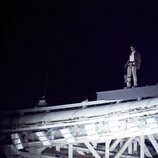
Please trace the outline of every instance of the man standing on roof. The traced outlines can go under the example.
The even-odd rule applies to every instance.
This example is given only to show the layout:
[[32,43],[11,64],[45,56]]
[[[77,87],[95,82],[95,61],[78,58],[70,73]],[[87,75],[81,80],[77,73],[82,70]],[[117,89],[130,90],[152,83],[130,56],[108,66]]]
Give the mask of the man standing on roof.
[[[131,86],[133,87],[137,87],[138,86],[137,83],[137,70],[139,70],[141,65],[141,56],[139,52],[137,51],[135,46],[134,45],[130,45],[130,50],[131,50],[129,58],[126,63],[124,67],[126,70],[127,74],[126,78],[127,76],[126,81],[126,88],[130,88]],[[133,86],[132,86],[131,82],[132,82],[132,77],[133,79]]]

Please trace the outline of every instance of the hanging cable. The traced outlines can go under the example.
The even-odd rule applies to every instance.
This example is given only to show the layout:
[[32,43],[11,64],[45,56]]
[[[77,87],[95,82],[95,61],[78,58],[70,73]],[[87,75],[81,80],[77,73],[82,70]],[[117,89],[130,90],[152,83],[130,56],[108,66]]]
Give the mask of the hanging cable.
[[43,95],[45,98],[47,89],[48,83],[48,69],[47,71],[45,81],[44,86],[44,90]]
[[48,63],[46,71],[46,75],[45,75],[43,83],[44,83],[43,91],[42,94],[43,92],[42,98],[38,101],[37,105],[40,106],[46,106],[47,105],[46,98],[47,88],[48,84],[49,70],[49,62],[46,63]]

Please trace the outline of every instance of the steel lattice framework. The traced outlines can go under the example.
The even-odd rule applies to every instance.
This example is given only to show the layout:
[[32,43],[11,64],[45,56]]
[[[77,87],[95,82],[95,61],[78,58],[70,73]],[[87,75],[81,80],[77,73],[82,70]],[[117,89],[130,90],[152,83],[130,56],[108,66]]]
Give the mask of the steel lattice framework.
[[119,157],[126,158],[136,158],[153,157],[158,154],[158,97],[142,98],[139,95],[138,98],[126,100],[119,99],[107,100],[85,101],[80,103],[43,107],[36,107],[32,109],[24,109],[16,111],[5,112],[1,112],[1,142],[5,142],[8,138],[11,143],[1,143],[1,148],[9,158],[17,156],[21,158],[25,157],[38,158],[36,157],[45,158],[55,158],[59,157],[64,158],[89,158],[93,157],[98,158],[112,158],[110,157],[119,158]]

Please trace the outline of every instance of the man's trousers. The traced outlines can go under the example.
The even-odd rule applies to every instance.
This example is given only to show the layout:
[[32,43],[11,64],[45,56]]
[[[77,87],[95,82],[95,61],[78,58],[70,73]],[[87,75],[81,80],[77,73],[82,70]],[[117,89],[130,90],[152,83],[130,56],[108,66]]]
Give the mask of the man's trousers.
[[133,85],[136,86],[137,86],[137,69],[135,65],[129,64],[127,68],[127,87],[131,87],[132,78],[133,76]]

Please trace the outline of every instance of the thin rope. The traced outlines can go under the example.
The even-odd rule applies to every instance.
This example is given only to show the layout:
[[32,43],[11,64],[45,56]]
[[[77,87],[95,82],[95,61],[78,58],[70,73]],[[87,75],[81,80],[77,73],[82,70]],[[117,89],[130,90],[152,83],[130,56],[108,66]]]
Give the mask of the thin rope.
[[48,72],[47,70],[45,81],[44,86],[44,90],[43,95],[45,98],[47,89],[48,83]]

